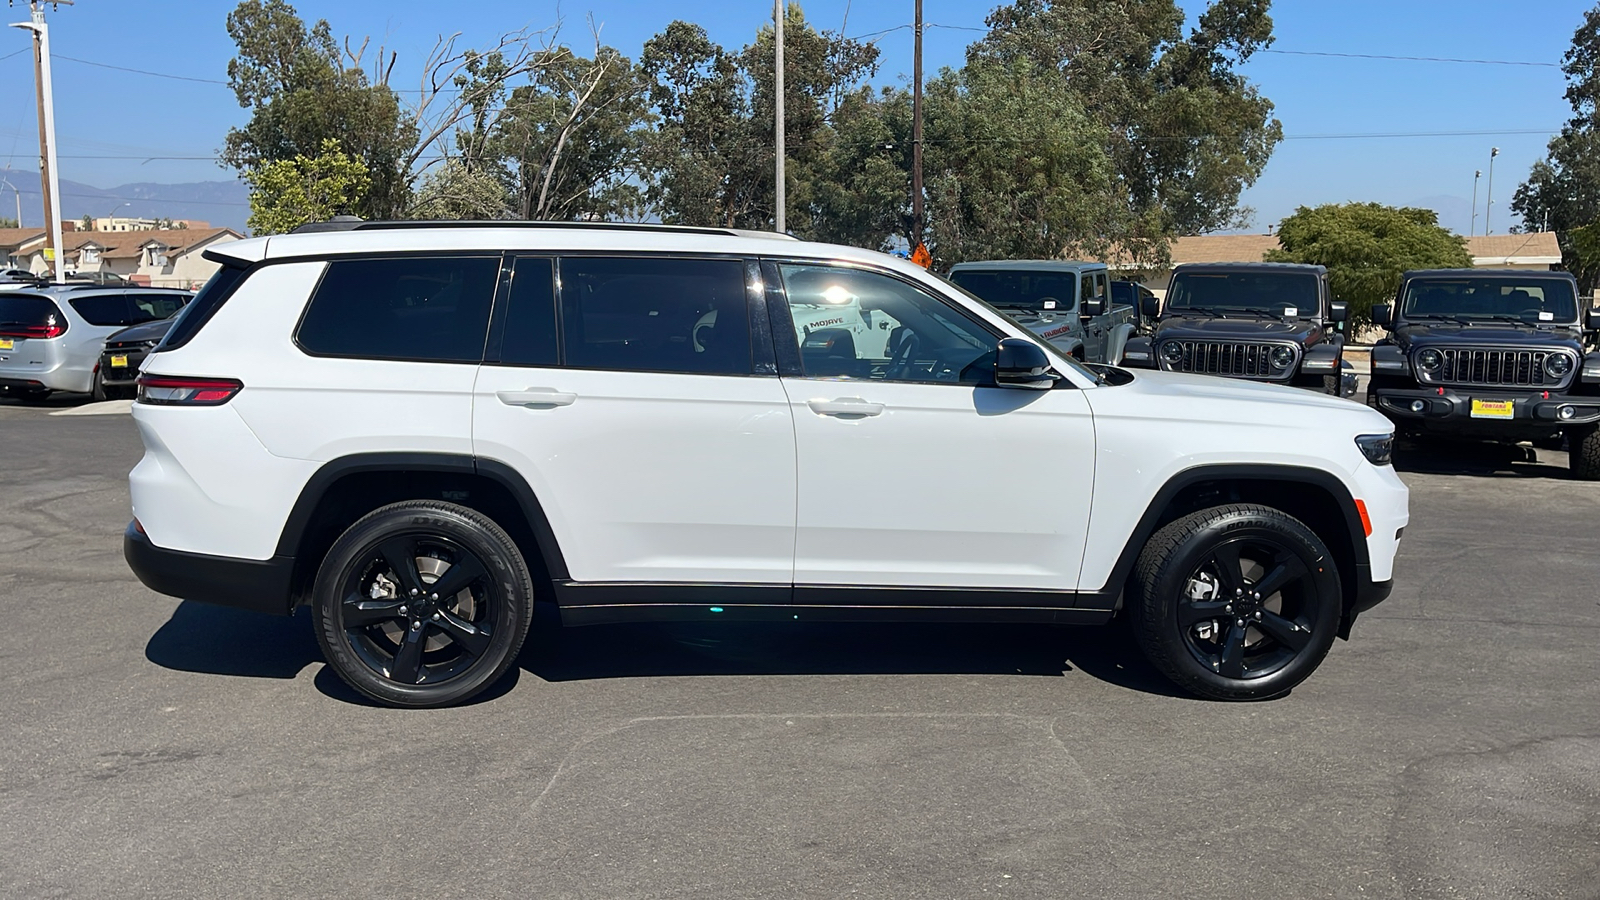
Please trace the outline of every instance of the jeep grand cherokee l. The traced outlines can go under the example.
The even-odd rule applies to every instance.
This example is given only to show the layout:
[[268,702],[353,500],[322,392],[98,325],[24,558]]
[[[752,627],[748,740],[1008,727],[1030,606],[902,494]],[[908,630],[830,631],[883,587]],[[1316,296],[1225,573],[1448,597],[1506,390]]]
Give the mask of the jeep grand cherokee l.
[[[326,660],[357,690],[388,705],[435,706],[463,701],[500,678],[523,645],[535,600],[553,600],[567,625],[630,620],[935,620],[1094,624],[1129,615],[1144,652],[1175,683],[1210,698],[1279,696],[1309,675],[1358,614],[1387,596],[1409,494],[1390,465],[1390,423],[1366,406],[1269,385],[1183,374],[1083,367],[982,302],[913,265],[876,252],[724,230],[526,223],[334,223],[314,232],[237,241],[206,251],[222,267],[144,364],[133,414],[146,454],[130,475],[134,519],[123,538],[126,557],[145,585],[176,596],[282,614],[309,604]],[[822,324],[835,307],[872,319],[860,334]],[[1041,490],[1029,459],[1073,475]]]

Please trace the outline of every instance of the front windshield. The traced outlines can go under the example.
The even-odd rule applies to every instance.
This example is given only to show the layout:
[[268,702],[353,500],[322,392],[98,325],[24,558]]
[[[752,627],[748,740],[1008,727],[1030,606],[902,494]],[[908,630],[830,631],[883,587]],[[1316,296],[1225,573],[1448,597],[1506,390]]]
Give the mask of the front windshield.
[[1014,270],[963,269],[951,273],[950,279],[970,293],[979,296],[994,307],[1006,309],[1024,309],[1032,311],[1058,310],[1065,311],[1075,308],[1077,276],[1074,272],[1053,272]]
[[1227,311],[1254,312],[1265,315],[1315,316],[1319,314],[1318,276],[1312,272],[1290,271],[1257,272],[1180,272],[1175,274],[1165,304],[1167,310]]
[[[1057,369],[1063,371],[1070,369],[1090,380],[1099,381],[1099,376],[1073,357],[1059,349],[1048,341],[1043,340],[1030,332],[1028,336],[1041,346],[1052,359]],[[944,285],[978,305],[988,309],[995,314],[1009,320],[1008,316],[986,300],[951,279],[935,275]]]
[[1571,323],[1577,319],[1576,301],[1571,282],[1561,278],[1515,277],[1465,277],[1444,279],[1414,279],[1407,284],[1401,307],[1401,317],[1413,319],[1437,318],[1474,321],[1492,321],[1509,319],[1532,324],[1551,322]]

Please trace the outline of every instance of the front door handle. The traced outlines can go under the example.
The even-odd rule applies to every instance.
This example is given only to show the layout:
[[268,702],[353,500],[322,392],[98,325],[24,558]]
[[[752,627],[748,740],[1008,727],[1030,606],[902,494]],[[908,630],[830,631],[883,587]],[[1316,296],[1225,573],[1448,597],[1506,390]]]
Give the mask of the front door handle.
[[497,391],[496,396],[500,402],[509,406],[520,406],[536,408],[548,408],[572,405],[578,397],[575,393],[558,391],[551,388],[529,388],[521,391]]
[[864,400],[860,398],[849,397],[830,400],[813,399],[807,401],[808,407],[816,414],[840,417],[868,417],[880,415],[884,409],[884,404]]

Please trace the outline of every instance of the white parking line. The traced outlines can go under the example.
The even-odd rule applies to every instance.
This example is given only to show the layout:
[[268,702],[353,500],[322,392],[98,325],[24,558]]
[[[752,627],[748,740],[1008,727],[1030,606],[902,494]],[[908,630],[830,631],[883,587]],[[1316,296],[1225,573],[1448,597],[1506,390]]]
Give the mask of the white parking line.
[[48,414],[52,416],[80,416],[125,414],[130,413],[133,400],[128,399],[92,403],[70,408],[62,409]]

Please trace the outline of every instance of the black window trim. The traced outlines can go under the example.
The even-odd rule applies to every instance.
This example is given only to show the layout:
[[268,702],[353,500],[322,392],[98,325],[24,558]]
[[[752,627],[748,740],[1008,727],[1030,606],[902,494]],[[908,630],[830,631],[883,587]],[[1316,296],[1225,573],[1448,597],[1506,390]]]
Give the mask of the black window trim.
[[[956,316],[976,325],[996,342],[1010,336],[983,320],[976,318],[943,296],[893,270],[848,260],[762,256],[763,269],[770,264],[776,280],[776,302],[782,313],[771,312],[774,344],[779,347],[780,362],[789,355],[788,365],[794,370],[792,374],[785,372],[785,377],[802,378],[808,380],[855,384],[899,384],[930,385],[968,389],[996,386],[991,383],[976,383],[886,379],[865,380],[834,376],[813,376],[805,374],[787,297],[787,288],[781,278],[781,265],[825,266],[850,269],[887,276],[935,300]],[[768,307],[772,311],[775,290],[770,286],[767,291]],[[787,340],[778,338],[780,319],[786,327]]]
[[[500,288],[505,252],[494,250],[471,250],[467,251],[372,253],[357,253],[312,257],[289,258],[277,262],[286,263],[320,261],[325,264],[303,305],[291,334],[291,342],[305,356],[321,359],[340,359],[447,365],[465,365],[478,366],[483,364]],[[476,360],[446,360],[434,358],[383,356],[368,354],[340,354],[312,351],[301,344],[300,335],[306,317],[334,262],[345,261],[376,261],[399,258],[457,258],[495,260],[497,268],[494,289],[482,340]]]

